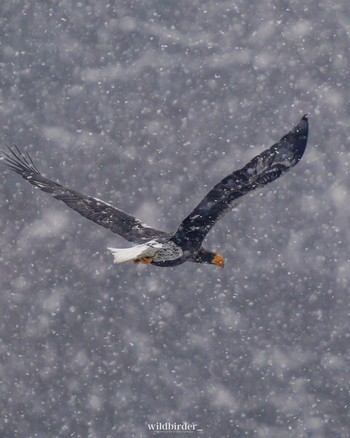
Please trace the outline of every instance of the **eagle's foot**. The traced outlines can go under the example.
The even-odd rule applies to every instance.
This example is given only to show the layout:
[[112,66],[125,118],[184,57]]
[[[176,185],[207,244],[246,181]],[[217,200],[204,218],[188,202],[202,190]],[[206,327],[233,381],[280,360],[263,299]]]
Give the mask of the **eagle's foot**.
[[153,259],[154,258],[148,257],[144,257],[142,258],[133,260],[135,261],[133,262],[137,264],[140,263],[144,264],[148,264],[152,263]]

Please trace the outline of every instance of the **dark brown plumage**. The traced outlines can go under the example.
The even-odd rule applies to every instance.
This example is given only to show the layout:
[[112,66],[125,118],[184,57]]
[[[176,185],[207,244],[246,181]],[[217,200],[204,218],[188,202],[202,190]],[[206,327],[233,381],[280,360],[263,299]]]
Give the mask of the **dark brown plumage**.
[[138,219],[111,205],[94,197],[84,195],[76,191],[63,186],[42,176],[29,155],[22,154],[18,148],[9,148],[9,153],[3,152],[3,161],[9,168],[17,173],[33,185],[43,191],[48,193],[85,217],[121,236],[130,242],[137,243],[135,247],[120,249],[110,248],[114,256],[115,263],[131,260],[165,267],[178,265],[187,261],[214,264],[223,268],[224,262],[223,257],[202,247],[202,243],[206,235],[220,218],[228,211],[233,208],[244,195],[264,186],[275,180],[299,162],[305,150],[308,136],[308,118],[306,114],[296,126],[277,143],[254,158],[241,169],[233,172],[217,184],[182,222],[174,233],[168,233],[154,229],[145,224]]

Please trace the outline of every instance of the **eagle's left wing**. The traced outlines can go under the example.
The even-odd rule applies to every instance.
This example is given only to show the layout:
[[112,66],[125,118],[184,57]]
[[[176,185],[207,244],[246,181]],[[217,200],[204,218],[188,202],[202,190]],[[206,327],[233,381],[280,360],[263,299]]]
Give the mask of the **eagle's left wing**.
[[80,193],[67,187],[61,185],[41,175],[29,155],[25,156],[16,147],[16,150],[9,148],[9,153],[2,152],[3,156],[3,163],[20,175],[34,186],[45,192],[50,194],[55,198],[61,201],[84,217],[104,227],[121,236],[125,239],[131,242],[142,243],[158,237],[167,235],[167,233],[154,229],[145,224],[138,219],[111,205],[99,199],[89,196]]
[[216,185],[195,208],[187,218],[181,223],[172,239],[178,244],[182,246],[192,245],[199,246],[207,234],[218,220],[228,211],[236,206],[241,197],[258,188],[262,187],[275,180],[280,176],[298,163],[302,156],[306,148],[308,133],[308,116],[304,115],[297,126],[295,127],[278,142],[254,158],[246,165],[241,169],[236,171],[229,175]]

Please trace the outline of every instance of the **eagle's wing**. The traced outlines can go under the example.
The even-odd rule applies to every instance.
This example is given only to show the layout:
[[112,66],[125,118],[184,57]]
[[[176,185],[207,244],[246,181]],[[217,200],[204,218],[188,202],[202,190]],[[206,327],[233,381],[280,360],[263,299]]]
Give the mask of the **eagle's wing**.
[[216,185],[195,208],[187,218],[181,223],[172,239],[177,243],[183,246],[191,245],[198,246],[217,221],[228,211],[233,208],[239,202],[241,197],[258,188],[262,187],[275,180],[280,176],[298,163],[302,156],[306,148],[308,133],[308,118],[306,114],[296,126],[278,142],[254,158],[246,165],[241,169],[230,174]]
[[3,163],[20,175],[34,186],[45,192],[49,193],[55,198],[63,202],[69,207],[76,211],[84,217],[104,227],[121,236],[125,239],[131,242],[142,243],[154,238],[166,235],[164,232],[153,229],[136,218],[122,211],[103,201],[93,197],[84,195],[43,177],[36,167],[29,155],[24,155],[16,147],[16,150],[9,148],[9,153],[2,152],[3,156]]

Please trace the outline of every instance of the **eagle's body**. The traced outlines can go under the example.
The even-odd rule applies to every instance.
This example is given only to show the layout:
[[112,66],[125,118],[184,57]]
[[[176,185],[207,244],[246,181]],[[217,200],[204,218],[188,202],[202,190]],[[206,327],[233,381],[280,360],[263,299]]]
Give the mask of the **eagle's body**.
[[165,267],[179,265],[187,261],[214,264],[220,267],[224,267],[224,260],[222,256],[203,248],[202,243],[206,235],[220,218],[237,204],[242,197],[252,191],[262,187],[275,180],[285,172],[296,165],[301,158],[306,148],[308,133],[308,119],[306,114],[297,125],[277,143],[254,158],[245,166],[241,169],[233,172],[217,184],[182,222],[174,233],[167,233],[148,226],[136,218],[109,204],[96,198],[84,195],[43,177],[34,164],[30,156],[25,156],[17,149],[10,149],[10,153],[4,153],[4,163],[36,187],[43,191],[48,193],[85,217],[121,236],[136,245],[130,248],[109,248],[113,254],[115,264],[130,260]]

